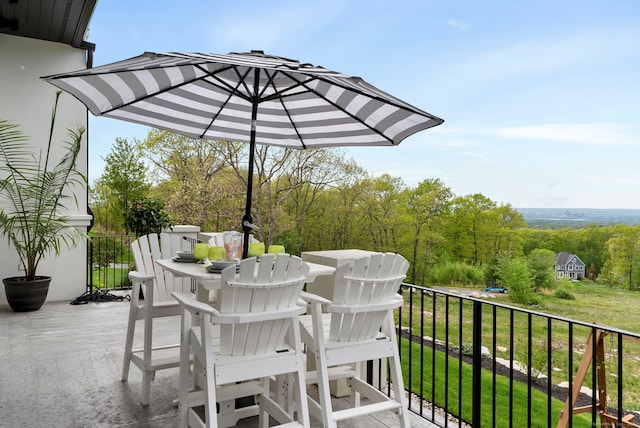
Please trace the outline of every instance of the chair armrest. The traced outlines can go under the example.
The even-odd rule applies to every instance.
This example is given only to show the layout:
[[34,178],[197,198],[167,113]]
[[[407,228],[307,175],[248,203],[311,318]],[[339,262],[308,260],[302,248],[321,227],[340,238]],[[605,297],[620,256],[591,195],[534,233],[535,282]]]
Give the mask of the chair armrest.
[[183,307],[193,313],[207,313],[215,316],[219,314],[217,310],[208,304],[203,302],[198,301],[192,293],[184,292],[171,292],[173,298],[177,300]]
[[345,276],[344,279],[349,280],[356,281],[360,281],[368,283],[380,283],[392,281],[403,280],[406,278],[406,275],[402,274],[401,275],[379,278],[354,277],[352,276]]
[[332,304],[326,307],[326,311],[330,313],[356,313],[365,312],[380,311],[391,310],[401,306],[404,302],[403,298],[397,294],[393,300],[381,303],[376,304],[358,305],[340,305]]
[[324,305],[328,305],[332,303],[331,300],[322,297],[315,294],[303,291],[300,294],[300,298],[306,302],[307,303],[318,303]]
[[156,277],[152,274],[145,274],[138,271],[130,271],[128,274],[129,278],[133,281],[142,282],[152,280],[156,279],[154,278]]

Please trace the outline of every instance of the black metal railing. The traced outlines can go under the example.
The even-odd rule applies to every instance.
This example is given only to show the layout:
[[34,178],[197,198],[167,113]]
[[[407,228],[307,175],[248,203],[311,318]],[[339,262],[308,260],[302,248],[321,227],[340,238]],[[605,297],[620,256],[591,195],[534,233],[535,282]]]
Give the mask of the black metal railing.
[[[87,249],[88,252],[87,257],[88,262],[87,271],[87,287],[88,291],[93,291],[99,289],[114,290],[131,288],[131,283],[128,277],[128,272],[134,268],[134,262],[130,247],[132,241],[136,239],[134,235],[101,235],[97,236],[92,236]],[[195,243],[200,241],[198,239],[186,236],[181,236],[191,248]]]
[[136,238],[128,235],[107,235],[103,236],[93,236],[89,242],[87,260],[88,260],[87,273],[87,287],[89,291],[93,291],[97,289],[109,289],[109,290],[130,288],[131,284],[128,277],[129,270],[133,267],[133,258],[130,250],[130,244]]
[[[592,323],[586,323],[519,308],[479,298],[467,297],[455,293],[406,284],[402,285],[405,303],[397,315],[398,334],[405,377],[405,387],[411,397],[410,410],[439,426],[506,427],[596,427],[606,422],[616,426],[626,426],[621,421],[634,421],[637,415],[630,409],[640,409],[640,395],[638,391],[640,335]],[[572,405],[567,403],[567,397],[573,397]],[[587,387],[593,392],[589,393],[580,387]]]

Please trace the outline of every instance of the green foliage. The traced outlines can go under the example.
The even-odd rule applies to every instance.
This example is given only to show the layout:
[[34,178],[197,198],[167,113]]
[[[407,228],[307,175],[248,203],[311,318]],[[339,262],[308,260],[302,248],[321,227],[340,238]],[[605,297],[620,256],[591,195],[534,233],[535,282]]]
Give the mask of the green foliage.
[[626,283],[627,287],[631,290],[635,284],[635,278],[634,274],[638,267],[640,260],[640,226],[616,225],[614,234],[606,243],[609,251],[611,264],[610,263],[611,272],[617,280]]
[[164,229],[173,225],[173,221],[171,217],[165,210],[163,203],[159,200],[145,198],[133,203],[128,210],[126,221],[126,226],[127,232],[133,232],[137,237],[152,233],[159,233]]
[[406,189],[405,194],[405,201],[406,210],[405,221],[407,225],[406,239],[409,243],[408,247],[412,255],[411,259],[415,261],[411,265],[409,275],[414,283],[424,283],[428,270],[436,264],[439,253],[443,250],[446,243],[443,233],[443,227],[444,219],[450,210],[450,206],[453,195],[450,189],[437,179],[428,179],[423,181],[414,189]]
[[464,342],[461,347],[460,352],[462,355],[472,357],[473,355],[473,343],[471,342]]
[[485,266],[475,266],[461,262],[443,262],[436,265],[428,272],[427,280],[432,283],[444,285],[477,285],[485,283]]
[[535,288],[552,288],[555,284],[555,262],[556,256],[553,251],[545,249],[535,249],[527,256],[527,262],[533,276],[532,278]]
[[574,295],[569,292],[566,288],[560,288],[555,291],[554,294],[555,297],[566,300],[574,300],[576,299]]
[[127,210],[133,201],[147,196],[150,186],[146,181],[147,167],[139,158],[134,145],[124,138],[116,138],[109,154],[104,158],[105,164],[104,172],[91,188],[93,202],[95,202],[94,213],[108,214],[109,218],[99,219],[103,222],[109,221],[112,226],[120,225],[124,226]]
[[537,340],[533,342],[530,350],[531,354],[530,356],[528,352],[528,344],[526,339],[518,339],[514,344],[514,360],[519,362],[524,365],[528,364],[529,358],[531,359],[531,370],[533,381],[538,380],[543,374],[547,373],[548,364],[547,351],[548,353],[547,343],[541,340]]
[[26,143],[27,138],[18,130],[18,125],[14,125],[0,119],[0,169],[5,175],[0,181],[0,234],[7,237],[17,252],[27,280],[33,280],[37,274],[38,263],[49,253],[59,254],[63,246],[70,248],[88,237],[85,232],[69,225],[64,214],[68,211],[69,199],[77,203],[73,195],[74,188],[82,192],[87,179],[77,170],[77,160],[80,150],[84,129],[68,130],[69,140],[62,143],[63,155],[56,164],[52,158],[58,153],[53,144],[56,113],[60,92],[57,92],[51,118],[49,138],[44,150],[31,148]]
[[509,289],[509,297],[514,302],[522,304],[536,304],[540,301],[534,296],[533,289],[533,275],[524,258],[512,258],[501,256],[497,260],[496,274],[499,284]]
[[501,252],[508,251],[519,254],[521,250],[520,238],[512,232],[525,225],[522,215],[509,205],[498,205],[482,194],[475,194],[453,199],[451,212],[445,230],[450,252],[455,259],[465,261],[475,265],[489,263]]

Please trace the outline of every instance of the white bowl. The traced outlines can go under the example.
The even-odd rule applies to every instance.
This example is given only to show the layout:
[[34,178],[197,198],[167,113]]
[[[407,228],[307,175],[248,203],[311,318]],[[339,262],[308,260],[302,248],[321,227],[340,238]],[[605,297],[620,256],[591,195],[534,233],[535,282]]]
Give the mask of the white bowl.
[[196,258],[193,253],[194,252],[186,251],[176,251],[177,258],[178,257],[184,259],[191,259],[195,260]]
[[230,266],[235,266],[238,264],[234,261],[211,261],[211,265],[210,266],[214,269],[218,270],[222,270]]

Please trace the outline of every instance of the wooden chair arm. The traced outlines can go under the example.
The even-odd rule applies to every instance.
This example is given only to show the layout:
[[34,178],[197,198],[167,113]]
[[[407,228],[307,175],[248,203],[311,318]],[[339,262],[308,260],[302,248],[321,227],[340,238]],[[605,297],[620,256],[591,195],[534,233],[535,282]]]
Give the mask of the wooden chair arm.
[[332,303],[331,300],[322,297],[315,294],[303,291],[300,294],[300,298],[307,303],[318,303],[322,305],[328,305]]
[[218,315],[220,313],[214,308],[206,303],[198,301],[193,293],[185,292],[171,292],[173,298],[177,300],[184,308],[190,312],[195,313],[205,313],[214,316]]
[[354,281],[359,281],[369,283],[379,283],[400,280],[404,280],[407,276],[403,274],[401,275],[394,276],[390,277],[378,278],[355,277],[349,276],[345,276],[344,279]]
[[127,274],[132,282],[143,282],[156,279],[154,278],[156,277],[152,274],[146,274],[136,271],[131,271]]
[[326,311],[330,313],[356,313],[365,312],[382,311],[391,310],[401,306],[404,302],[401,296],[396,295],[396,297],[392,301],[375,304],[361,305],[339,305],[335,304],[327,305]]

